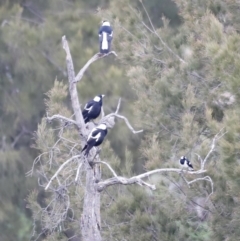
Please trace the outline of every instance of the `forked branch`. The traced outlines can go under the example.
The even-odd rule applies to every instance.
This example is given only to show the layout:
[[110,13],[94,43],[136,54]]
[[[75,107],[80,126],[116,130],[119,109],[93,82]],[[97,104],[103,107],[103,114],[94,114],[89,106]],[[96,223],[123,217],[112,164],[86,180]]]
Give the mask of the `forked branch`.
[[[153,185],[143,181],[142,179],[145,178],[149,177],[154,174],[170,172],[181,173],[187,173],[193,175],[198,175],[206,172],[206,170],[192,171],[188,171],[180,169],[174,168],[164,168],[160,169],[157,169],[135,176],[128,178],[118,176],[117,177],[115,172],[113,173],[115,173],[114,177],[108,179],[98,183],[97,186],[98,191],[101,191],[105,189],[106,187],[117,184],[129,185],[137,183],[141,185],[144,185],[148,187],[153,190],[157,189],[156,188],[155,185]],[[108,163],[107,165],[108,169],[110,165]],[[111,167],[111,173],[113,169]],[[105,164],[104,162],[101,163]],[[187,182],[190,184],[192,183]]]
[[107,122],[108,122],[108,120],[114,117],[116,117],[120,119],[124,120],[127,126],[131,131],[131,132],[135,134],[143,132],[143,130],[137,130],[139,131],[134,130],[134,129],[127,118],[124,116],[118,114],[121,104],[121,98],[119,98],[118,104],[115,112],[113,113],[111,113],[105,116],[101,119],[100,123]]
[[214,137],[211,144],[211,148],[208,153],[204,159],[203,161],[202,159],[201,166],[202,171],[205,167],[205,165],[213,151],[215,150],[216,142],[218,140],[223,137],[226,133],[227,132],[223,132],[222,134],[223,129],[223,127]]
[[66,60],[68,73],[69,87],[69,91],[70,93],[72,106],[76,120],[76,124],[78,128],[78,129],[85,137],[87,134],[85,124],[82,114],[80,106],[76,84],[77,82],[81,80],[85,72],[89,67],[92,63],[98,60],[111,54],[118,55],[113,51],[112,51],[107,54],[102,54],[98,53],[93,56],[84,66],[79,72],[75,78],[75,74],[74,67],[73,63],[68,43],[65,36],[63,36],[62,39],[62,46],[66,53]]
[[[210,196],[213,192],[213,189],[214,185],[212,180],[211,177],[207,176],[201,177],[196,178],[190,181],[188,181],[184,175],[186,173],[192,175],[199,175],[204,173],[208,170],[203,169],[205,168],[205,164],[208,159],[210,155],[214,150],[215,148],[216,140],[220,139],[226,132],[222,133],[222,128],[215,136],[213,139],[210,149],[204,160],[198,155],[198,156],[201,161],[201,166],[199,170],[195,171],[189,171],[181,169],[173,168],[167,168],[157,169],[140,174],[139,175],[128,178],[117,176],[116,172],[115,172],[109,164],[105,162],[100,162],[107,166],[113,174],[114,177],[108,179],[100,182],[98,183],[97,187],[100,192],[106,188],[106,187],[117,184],[130,185],[136,183],[148,186],[150,189],[155,190],[155,185],[150,184],[143,181],[142,179],[150,177],[152,175],[162,173],[173,172],[177,173],[181,175],[183,179],[189,187],[190,189],[190,185],[196,182],[201,181],[206,181],[210,182],[211,186],[211,192]],[[109,115],[118,115],[117,113],[118,107],[116,111],[116,112]]]
[[116,57],[117,55],[115,51],[112,51],[106,54],[103,54],[99,53],[95,54],[84,66],[79,72],[75,78],[75,81],[73,82],[79,82],[82,78],[85,72],[92,63],[111,54],[114,54]]
[[82,155],[76,155],[67,160],[63,163],[52,177],[45,188],[45,190],[47,190],[52,182],[58,175],[67,164],[75,159],[80,157]]

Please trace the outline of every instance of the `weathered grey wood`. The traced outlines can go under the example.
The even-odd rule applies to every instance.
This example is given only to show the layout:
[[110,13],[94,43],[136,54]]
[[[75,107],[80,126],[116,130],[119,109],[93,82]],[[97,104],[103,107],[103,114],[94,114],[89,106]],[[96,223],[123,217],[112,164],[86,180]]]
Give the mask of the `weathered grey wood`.
[[[92,156],[90,155],[88,159],[81,161],[87,166],[86,175],[86,184],[84,197],[83,210],[80,223],[80,227],[83,241],[101,241],[100,226],[100,194],[97,189],[96,184],[101,178],[100,164],[94,165],[93,167],[88,164],[92,161]],[[77,91],[76,83],[81,80],[85,71],[90,65],[90,64],[103,57],[98,54],[94,55],[87,63],[79,72],[76,78],[75,76],[74,67],[68,43],[64,35],[62,38],[62,43],[63,47],[66,52],[66,60],[68,75],[69,86],[69,90],[71,98],[71,102],[74,114],[75,122],[78,128],[78,130],[81,136],[87,137],[88,132],[83,118]],[[86,143],[82,143],[82,147],[83,145]]]
[[86,184],[84,198],[83,212],[81,218],[81,222],[80,226],[81,226],[82,239],[85,241],[100,241],[102,240],[100,230],[101,225],[100,214],[100,194],[97,189],[96,184],[97,180],[101,174],[100,170],[99,165],[95,165],[93,169],[90,165],[88,168],[86,174]]
[[75,119],[78,127],[79,133],[80,131],[82,135],[86,135],[86,129],[80,106],[77,89],[75,80],[75,76],[74,67],[68,44],[68,43],[65,36],[62,37],[62,43],[64,51],[65,49],[66,55],[66,60],[68,76],[69,86],[69,90],[71,98],[71,102],[74,113]]

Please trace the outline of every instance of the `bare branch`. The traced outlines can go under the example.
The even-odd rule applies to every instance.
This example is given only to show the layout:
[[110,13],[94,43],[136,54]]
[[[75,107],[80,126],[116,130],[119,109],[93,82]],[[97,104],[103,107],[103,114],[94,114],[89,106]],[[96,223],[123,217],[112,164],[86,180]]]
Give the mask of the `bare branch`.
[[46,152],[43,152],[43,153],[39,155],[39,156],[34,159],[32,167],[30,171],[29,170],[26,174],[25,173],[26,177],[31,176],[33,175],[34,167],[41,159],[42,156],[50,153]]
[[121,98],[119,98],[118,104],[116,109],[115,114],[118,114],[119,108],[120,110],[121,102]]
[[69,84],[70,84],[74,81],[75,77],[75,74],[74,67],[70,51],[67,40],[66,41],[66,36],[63,36],[62,39],[62,44],[64,51],[65,49],[66,55],[67,66],[68,74]]
[[118,177],[116,173],[113,169],[107,162],[101,161],[95,161],[94,164],[97,163],[95,164],[100,163],[105,164],[107,166],[114,176],[115,177],[117,178]]
[[205,180],[209,182],[210,182],[211,186],[211,191],[210,195],[213,194],[214,185],[212,180],[211,177],[207,176],[201,178],[197,178],[191,181],[188,181],[188,183],[189,185],[195,182]]
[[137,37],[124,27],[120,24],[119,26],[130,35],[141,45],[145,50],[147,48],[139,41]]
[[52,177],[49,182],[45,188],[46,191],[49,187],[51,183],[57,176],[66,165],[70,162],[76,158],[80,157],[82,155],[76,155],[72,157],[63,163]]
[[142,181],[143,180],[134,177],[132,178],[127,178],[119,176],[111,178],[110,178],[104,181],[97,183],[97,189],[99,192],[103,191],[106,187],[117,184],[127,185],[131,185],[136,183],[141,185],[145,185],[149,187],[150,189],[155,190],[155,185],[152,185]]
[[216,141],[218,140],[226,134],[226,132],[222,133],[223,127],[215,136],[212,141],[211,148],[210,150],[204,159],[201,164],[201,169],[203,170],[208,159],[211,154],[214,150],[215,149]]
[[127,126],[132,132],[133,133],[135,134],[143,132],[143,130],[137,130],[139,131],[134,130],[134,129],[131,125],[127,118],[126,117],[115,113],[112,113],[104,117],[101,121],[101,122],[105,122],[106,121],[112,117],[116,117],[124,120]]
[[105,115],[104,109],[102,105],[101,110],[101,117],[102,119]]
[[139,179],[137,182],[137,184],[141,185],[140,186],[144,185],[148,187],[152,190],[156,190],[156,186],[154,185],[152,185],[148,183],[143,181],[144,180]]
[[[163,168],[161,169],[157,169],[135,176],[128,178],[117,176],[116,175],[116,174],[113,170],[114,174],[114,177],[108,179],[98,183],[97,189],[100,191],[104,190],[106,187],[117,184],[130,185],[136,183],[140,184],[141,185],[145,185],[149,187],[150,189],[154,190],[156,189],[155,185],[152,185],[140,180],[147,177],[149,177],[154,174],[165,172],[170,172],[183,173],[187,173],[192,175],[194,174],[196,175],[201,174],[206,172],[206,170],[190,171],[174,168]],[[109,168],[109,166],[111,165],[107,164]],[[186,183],[190,184],[189,182]]]
[[74,83],[77,82],[79,82],[82,78],[85,72],[92,63],[111,54],[114,54],[116,57],[117,55],[115,51],[112,51],[106,54],[103,54],[99,53],[95,54],[84,66],[79,72],[76,77]]
[[187,173],[192,175],[193,174],[201,174],[206,172],[206,170],[190,171],[184,170],[177,168],[163,168],[161,169],[157,169],[147,172],[144,173],[134,177],[139,178],[141,178],[139,179],[145,178],[157,173],[166,172],[170,172],[183,173]]
[[22,128],[20,133],[15,137],[13,143],[12,142],[11,146],[13,149],[18,142],[22,136],[23,135],[25,134],[24,128]]
[[66,77],[67,75],[66,71],[57,65],[57,63],[55,63],[55,62],[48,54],[43,51],[40,51],[43,56],[57,69]]
[[81,162],[78,167],[75,179],[75,182],[77,182],[79,176],[80,170],[82,166],[83,163]]
[[[113,113],[111,113],[103,117],[100,121],[100,123],[109,122],[113,122],[114,117],[116,117],[124,120],[127,126],[134,134],[143,132],[143,130],[136,131],[131,125],[127,118],[124,116],[118,114],[121,104],[121,98],[119,98],[118,104],[115,112]],[[112,128],[115,123],[113,124],[114,123],[109,123],[109,128]]]
[[185,177],[182,172],[180,174],[182,178],[188,186],[190,189],[190,184],[189,183]]
[[143,130],[137,130],[139,131],[134,130],[134,129],[131,125],[126,117],[118,114],[113,114],[114,116],[118,118],[123,119],[130,130],[135,134],[143,132]]
[[73,120],[64,116],[57,114],[55,115],[54,115],[50,117],[46,116],[48,117],[46,117],[48,121],[51,121],[55,119],[59,119],[64,121],[67,122],[71,123],[75,125],[77,125],[76,121]]
[[170,52],[181,62],[183,63],[187,63],[179,56],[167,45],[156,31],[149,15],[142,1],[143,0],[140,0],[140,1],[145,12],[151,25],[152,29],[150,29],[142,20],[142,24],[151,32],[156,35],[161,42],[168,50]]
[[76,83],[74,83],[75,79],[75,76],[74,67],[68,43],[65,36],[62,37],[62,43],[64,51],[65,49],[66,55],[66,61],[68,73],[69,86],[69,90],[71,98],[71,102],[75,117],[76,121],[76,125],[78,126],[78,130],[84,135],[86,135],[86,129],[84,120],[82,114],[79,101],[78,94],[76,86]]
[[199,154],[195,153],[194,154],[198,156],[198,160],[200,160],[201,164],[201,168],[202,166],[203,160]]

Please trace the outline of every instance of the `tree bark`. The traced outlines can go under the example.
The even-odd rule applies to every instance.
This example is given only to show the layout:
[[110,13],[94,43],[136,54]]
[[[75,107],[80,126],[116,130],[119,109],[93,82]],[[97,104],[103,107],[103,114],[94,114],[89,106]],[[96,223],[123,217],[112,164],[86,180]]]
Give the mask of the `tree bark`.
[[100,167],[99,165],[95,165],[93,168],[89,165],[87,169],[86,176],[86,187],[85,191],[84,200],[83,211],[81,219],[81,229],[82,237],[83,241],[100,241],[102,240],[100,232],[101,223],[100,216],[100,194],[97,189],[97,183],[99,179],[101,174]]
[[[89,156],[87,160],[82,160],[85,164],[87,166],[86,171],[86,179],[84,199],[83,210],[80,223],[81,233],[83,241],[100,241],[102,240],[100,232],[100,194],[97,189],[97,182],[101,179],[100,163],[93,166],[89,166],[91,156]],[[87,137],[87,133],[81,110],[80,105],[76,84],[83,76],[83,74],[90,65],[92,63],[98,59],[104,57],[97,55],[99,54],[94,55],[80,71],[75,79],[75,75],[73,63],[68,43],[64,35],[62,41],[63,48],[66,52],[66,61],[68,73],[69,89],[70,94],[71,98],[71,102],[75,118],[76,124],[78,128],[80,135]]]

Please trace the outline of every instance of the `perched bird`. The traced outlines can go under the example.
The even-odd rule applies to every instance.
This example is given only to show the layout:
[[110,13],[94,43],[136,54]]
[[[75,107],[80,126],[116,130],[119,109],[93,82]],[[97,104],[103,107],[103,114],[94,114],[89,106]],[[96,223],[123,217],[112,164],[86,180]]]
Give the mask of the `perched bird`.
[[93,100],[90,100],[85,106],[82,112],[83,117],[85,122],[86,123],[93,119],[95,119],[100,115],[101,111],[102,103],[102,98],[106,95],[97,95],[99,96],[95,96]]
[[109,53],[111,48],[111,43],[113,36],[113,32],[112,27],[111,27],[109,22],[105,20],[102,23],[102,25],[99,30],[99,39],[100,49],[100,53],[105,54]]
[[103,123],[94,128],[93,129],[90,133],[88,137],[86,145],[84,147],[81,152],[85,151],[85,156],[88,156],[89,152],[94,146],[98,146],[102,143],[104,139],[107,134],[107,128],[106,124]]
[[181,165],[185,168],[186,168],[192,171],[194,170],[192,165],[190,161],[184,156],[182,156],[179,161]]

